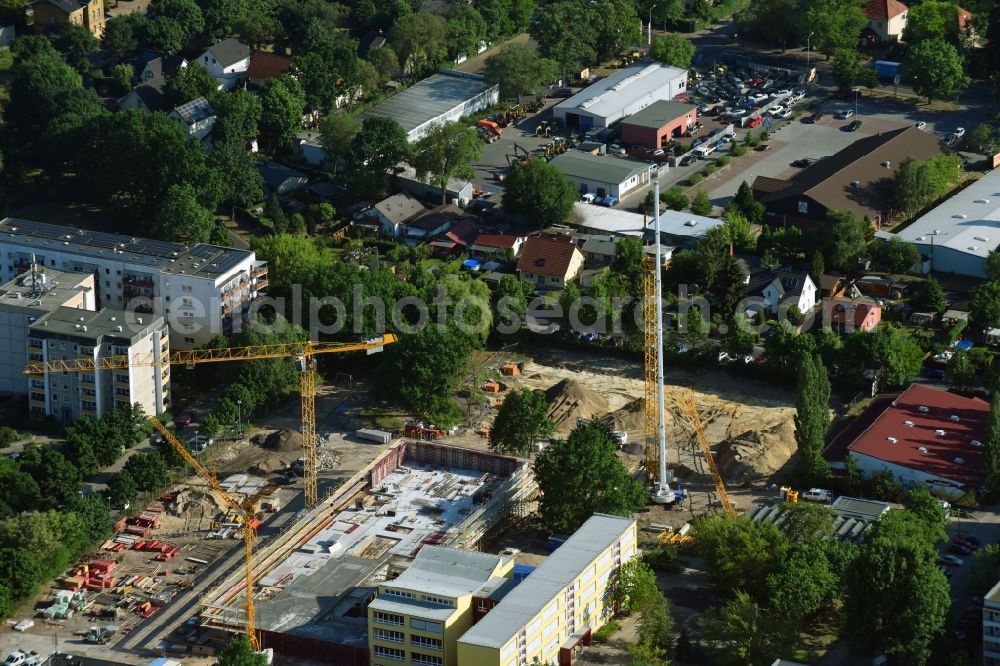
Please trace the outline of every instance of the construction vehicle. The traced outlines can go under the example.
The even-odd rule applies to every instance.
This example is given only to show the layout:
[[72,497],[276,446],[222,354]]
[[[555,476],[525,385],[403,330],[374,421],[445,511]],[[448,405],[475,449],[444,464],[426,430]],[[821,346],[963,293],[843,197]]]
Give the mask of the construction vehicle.
[[552,128],[547,121],[542,121],[536,126],[535,133],[536,136],[551,136]]
[[406,424],[404,428],[404,435],[411,438],[423,440],[436,440],[444,436],[444,432],[433,425],[424,425],[424,423],[419,421],[411,421]]
[[88,643],[103,645],[107,643],[118,631],[118,627],[114,625],[103,625],[99,626],[91,626],[88,631],[85,640]]
[[797,503],[799,499],[799,492],[788,486],[782,486],[779,490],[779,498],[790,503]]
[[498,137],[502,134],[503,129],[497,122],[487,119],[482,119],[477,122],[477,127],[482,129],[495,135]]
[[305,508],[310,509],[317,505],[317,442],[315,408],[316,380],[316,356],[324,354],[365,351],[369,354],[380,352],[383,346],[398,341],[394,334],[386,334],[380,337],[354,343],[318,342],[296,342],[208,349],[177,351],[169,353],[150,352],[133,356],[106,356],[97,360],[86,358],[30,363],[22,373],[26,375],[43,375],[47,373],[84,372],[124,369],[135,366],[183,365],[191,369],[196,364],[275,358],[288,358],[294,360],[300,376],[302,433],[302,445],[305,462],[304,475]]

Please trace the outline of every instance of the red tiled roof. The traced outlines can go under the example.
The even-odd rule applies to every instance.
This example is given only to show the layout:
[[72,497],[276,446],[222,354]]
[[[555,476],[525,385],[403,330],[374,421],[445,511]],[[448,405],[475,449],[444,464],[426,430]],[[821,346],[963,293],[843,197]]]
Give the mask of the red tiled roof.
[[291,58],[283,55],[266,52],[254,52],[251,57],[247,73],[247,79],[254,79],[265,80],[278,77],[291,67],[292,62]]
[[480,234],[475,240],[475,244],[486,247],[503,248],[513,248],[519,237],[515,235],[505,234]]
[[570,240],[555,240],[551,238],[539,237],[531,237],[526,240],[518,260],[517,268],[518,272],[526,272],[538,275],[565,277],[568,272],[574,254],[579,252],[577,246]]
[[862,301],[856,301],[845,299],[830,299],[827,306],[831,309],[830,319],[832,324],[846,324],[850,323],[855,327],[861,327],[864,323],[868,316],[870,311],[875,310],[880,312],[881,308],[878,304]]
[[958,30],[965,30],[971,23],[973,19],[972,13],[958,6],[957,11]]
[[[977,446],[970,444],[974,440],[985,442],[990,405],[983,400],[963,397],[949,392],[930,388],[919,384],[913,384],[892,401],[868,409],[883,409],[871,421],[870,425],[856,436],[846,447],[849,451],[936,476],[970,487],[978,487],[984,479],[984,458],[982,445]],[[938,434],[938,430],[944,431],[944,435]]]
[[467,247],[477,240],[479,225],[474,219],[465,218],[458,221],[451,229],[434,240],[431,244],[437,246],[451,249],[457,246]]
[[866,9],[866,14],[868,18],[885,21],[908,11],[908,6],[898,0],[869,0]]

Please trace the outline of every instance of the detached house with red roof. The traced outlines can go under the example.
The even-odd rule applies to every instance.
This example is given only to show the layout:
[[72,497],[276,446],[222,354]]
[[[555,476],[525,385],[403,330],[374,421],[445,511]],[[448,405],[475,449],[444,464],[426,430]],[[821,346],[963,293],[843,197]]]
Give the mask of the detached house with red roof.
[[584,255],[572,239],[549,236],[532,236],[525,241],[517,264],[517,272],[521,278],[535,283],[540,290],[558,290],[563,288],[577,276],[584,263]]
[[873,46],[878,43],[889,42],[896,42],[900,40],[907,21],[908,6],[898,0],[869,0],[865,10],[868,21],[867,26],[862,29],[861,38],[863,46]]
[[934,494],[954,501],[966,498],[982,485],[984,478],[984,446],[990,409],[990,404],[977,398],[968,398],[915,383],[900,394],[880,396],[852,423],[838,434],[824,452],[824,456],[835,466],[849,456],[855,459],[866,478],[880,470],[889,470],[895,479],[908,487],[924,483]]

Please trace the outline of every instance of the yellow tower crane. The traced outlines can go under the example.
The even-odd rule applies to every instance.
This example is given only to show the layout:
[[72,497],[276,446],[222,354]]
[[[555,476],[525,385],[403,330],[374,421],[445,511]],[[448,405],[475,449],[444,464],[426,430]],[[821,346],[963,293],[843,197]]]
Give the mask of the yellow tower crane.
[[365,351],[370,354],[380,351],[384,345],[396,342],[398,338],[391,333],[376,338],[354,343],[314,342],[296,342],[209,349],[177,351],[170,353],[151,352],[132,356],[108,356],[97,359],[85,358],[30,363],[23,372],[27,375],[43,375],[49,372],[93,372],[164,364],[192,366],[196,364],[276,358],[290,358],[295,360],[300,376],[305,508],[310,509],[318,504],[317,437],[315,407],[316,381],[315,371],[316,365],[315,356],[331,353]]
[[245,600],[246,632],[249,642],[255,651],[261,650],[261,646],[256,630],[254,594],[255,574],[253,567],[253,552],[256,536],[254,524],[254,506],[255,498],[248,496],[241,503],[222,488],[213,474],[204,467],[173,434],[170,430],[154,417],[150,416],[149,419],[162,436],[209,485],[214,493],[232,510],[240,515],[243,534],[245,563]]

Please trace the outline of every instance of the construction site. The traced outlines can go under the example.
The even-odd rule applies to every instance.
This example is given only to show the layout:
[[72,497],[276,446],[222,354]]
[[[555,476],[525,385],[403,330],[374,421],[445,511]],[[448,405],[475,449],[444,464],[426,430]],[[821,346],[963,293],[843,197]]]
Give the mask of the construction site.
[[[428,544],[476,550],[484,536],[520,514],[537,489],[527,461],[482,451],[423,441],[400,440],[320,501],[317,507],[306,512],[282,533],[257,548],[252,562],[255,573],[256,628],[262,644],[284,655],[332,663],[367,663],[366,607],[380,582],[394,578],[403,571],[422,546]],[[246,579],[241,568],[235,568],[201,598],[199,617],[202,629],[244,633],[246,627]]]

